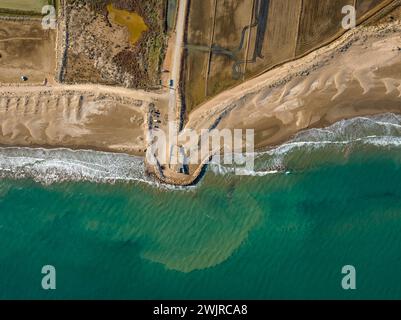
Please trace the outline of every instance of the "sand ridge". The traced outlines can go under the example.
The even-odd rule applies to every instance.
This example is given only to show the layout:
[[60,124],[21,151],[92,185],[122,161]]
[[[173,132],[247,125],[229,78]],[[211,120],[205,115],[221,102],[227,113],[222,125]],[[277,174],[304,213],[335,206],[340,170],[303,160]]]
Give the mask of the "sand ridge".
[[[397,72],[401,59],[401,21],[396,21],[390,24],[367,27],[358,27],[331,44],[304,57],[275,69],[223,93],[201,106],[191,113],[185,128],[199,132],[203,129],[255,129],[255,148],[261,150],[272,147],[288,140],[301,130],[312,128],[321,128],[343,119],[389,112],[401,114],[401,74]],[[162,180],[168,183],[182,185],[193,184],[208,159],[200,159],[201,165],[191,167],[189,175],[179,174],[165,166],[154,169],[153,172]]]
[[149,94],[145,92],[137,92],[123,88],[111,88],[102,86],[86,85],[58,85],[56,86],[28,86],[10,87],[4,86],[0,88],[0,145],[25,146],[66,147],[75,149],[84,148],[125,153],[139,155],[143,155],[146,148],[145,133],[149,106],[163,97],[157,94]]
[[[336,42],[309,55],[302,59],[289,63],[222,94],[213,99],[192,113],[186,127],[197,130],[210,127],[218,118],[223,117],[217,128],[255,128],[257,133],[257,147],[267,147],[298,131],[323,122],[329,123],[341,118],[390,111],[401,112],[401,76],[398,72],[385,76],[379,76],[380,70],[396,65],[401,62],[400,37],[401,25],[397,22],[387,26],[360,28],[344,36]],[[265,133],[275,126],[278,132],[274,134]]]

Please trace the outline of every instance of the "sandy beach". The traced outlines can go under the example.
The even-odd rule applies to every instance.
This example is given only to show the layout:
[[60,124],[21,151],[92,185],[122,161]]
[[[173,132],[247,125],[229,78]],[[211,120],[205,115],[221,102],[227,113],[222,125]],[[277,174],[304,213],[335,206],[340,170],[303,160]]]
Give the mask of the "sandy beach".
[[[255,129],[255,150],[269,149],[291,139],[295,134],[305,129],[326,127],[340,120],[389,112],[397,114],[401,112],[401,35],[401,21],[396,19],[391,23],[363,26],[353,29],[334,42],[298,60],[286,64],[257,77],[219,95],[205,103],[190,114],[184,129],[194,130],[200,134],[201,130],[214,128],[221,129]],[[160,179],[172,184],[193,184],[207,159],[199,159],[200,166],[191,166],[189,175],[180,174],[168,169],[153,171]],[[399,9],[395,12],[399,15]]]
[[[218,95],[190,113],[184,127],[199,132],[203,129],[255,129],[255,149],[265,150],[288,140],[300,131],[311,128],[323,128],[339,120],[388,112],[401,113],[401,11],[398,7],[392,14],[392,21],[360,26],[346,33],[335,41],[299,59],[282,65]],[[159,129],[166,131],[169,100],[169,92],[152,92],[108,86],[85,84],[69,85],[53,83],[41,86],[30,85],[2,86],[0,90],[0,146],[38,146],[50,148],[66,147],[73,149],[89,149],[124,153],[144,156],[148,148],[147,134],[154,121],[151,116],[151,109],[161,110]],[[173,170],[148,167],[148,172],[154,172],[162,181],[173,184],[193,184],[208,159],[199,159],[200,165],[190,165],[189,175],[179,174]]]
[[163,96],[156,93],[150,94],[146,92],[134,91],[123,88],[111,88],[102,86],[86,85],[57,85],[53,86],[27,86],[11,87],[3,86],[0,90],[0,145],[7,146],[37,146],[50,148],[63,147],[74,149],[89,149],[116,152],[122,152],[135,155],[143,155],[146,149],[145,132],[149,107],[155,103],[162,104]]
[[273,146],[288,139],[299,131],[308,128],[327,126],[339,120],[359,116],[390,112],[401,113],[401,62],[400,37],[401,27],[399,21],[390,25],[357,28],[333,43],[301,59],[284,65],[220,95],[206,103],[191,114],[186,127],[197,130],[208,128],[221,117],[217,128],[243,129],[248,128],[255,129],[256,135],[255,139],[257,150]]

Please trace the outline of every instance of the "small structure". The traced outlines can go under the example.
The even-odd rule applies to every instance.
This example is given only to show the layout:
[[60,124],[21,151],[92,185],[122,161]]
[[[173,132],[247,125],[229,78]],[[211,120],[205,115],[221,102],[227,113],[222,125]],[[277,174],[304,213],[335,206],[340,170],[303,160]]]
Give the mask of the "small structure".
[[22,75],[21,78],[21,80],[25,82],[28,81],[28,77],[24,75]]

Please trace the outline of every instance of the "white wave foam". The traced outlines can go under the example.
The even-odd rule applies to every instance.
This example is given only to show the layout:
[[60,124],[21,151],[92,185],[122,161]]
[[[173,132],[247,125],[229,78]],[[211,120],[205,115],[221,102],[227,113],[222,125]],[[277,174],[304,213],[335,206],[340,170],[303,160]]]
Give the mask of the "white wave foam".
[[156,183],[145,175],[143,159],[139,157],[130,156],[125,154],[119,154],[86,150],[74,150],[63,148],[53,149],[14,147],[0,148],[0,174],[2,177],[19,178],[31,178],[38,182],[49,184],[56,182],[69,181],[82,181],[114,183],[120,181],[139,181],[153,184]]
[[210,171],[217,175],[221,175],[234,174],[239,173],[244,176],[263,176],[275,174],[280,173],[280,170],[256,171],[238,167],[236,168],[231,166],[223,165],[219,163],[215,162],[213,162],[209,164]]
[[[64,148],[52,149],[15,147],[0,148],[0,177],[17,178],[29,178],[44,184],[67,181],[84,181],[105,183],[128,182],[142,182],[162,189],[188,191],[197,187],[178,187],[163,184],[146,175],[143,158],[122,154],[85,150],[73,150]],[[383,114],[378,116],[368,117],[359,117],[348,120],[339,121],[331,126],[323,129],[312,129],[301,132],[292,140],[273,149],[263,152],[259,152],[254,155],[256,161],[268,158],[269,165],[262,169],[243,171],[242,175],[257,176],[264,176],[286,172],[287,168],[283,164],[286,156],[297,150],[313,151],[329,146],[337,146],[341,148],[350,145],[372,145],[380,147],[401,147],[401,116],[393,114]],[[217,175],[235,174],[235,167],[211,162],[209,169]]]
[[[271,174],[284,173],[288,173],[285,163],[285,158],[295,152],[300,151],[311,152],[332,146],[337,147],[342,150],[350,146],[366,145],[380,147],[397,148],[401,146],[401,116],[389,113],[368,117],[357,117],[352,119],[340,121],[326,128],[320,129],[309,129],[299,133],[290,141],[270,150],[262,152],[255,153],[255,161],[263,162],[265,169],[248,170],[243,174],[251,176],[265,176]],[[235,167],[213,164],[212,171],[216,174],[231,174],[235,173]]]
[[17,147],[4,147],[0,149],[0,178],[22,179],[27,178],[46,185],[68,181],[85,181],[99,183],[136,182],[144,183],[158,188],[173,191],[181,190],[189,191],[195,187],[184,187],[168,185],[160,182],[152,177],[148,176],[145,172],[144,158],[125,154],[86,150],[74,150],[66,148],[49,149],[39,148]]

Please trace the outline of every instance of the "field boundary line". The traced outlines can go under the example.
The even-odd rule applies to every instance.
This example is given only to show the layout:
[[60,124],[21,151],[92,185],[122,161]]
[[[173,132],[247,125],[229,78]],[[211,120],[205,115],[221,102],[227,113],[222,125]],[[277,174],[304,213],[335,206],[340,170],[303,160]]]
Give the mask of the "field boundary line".
[[248,65],[248,57],[250,44],[252,32],[252,27],[251,29],[252,23],[252,21],[254,17],[255,5],[255,1],[257,0],[253,0],[252,5],[251,14],[249,24],[250,27],[249,27],[246,51],[245,52],[245,57],[244,70],[242,78],[242,82],[246,81],[245,80],[247,67]]
[[206,66],[205,83],[205,97],[209,96],[208,95],[208,82],[211,64],[212,56],[212,49],[214,38],[215,29],[217,12],[217,4],[218,0],[214,0],[214,4],[213,17],[212,29],[209,41],[209,49],[208,58],[206,62]]
[[[254,79],[272,70],[290,62],[303,58],[311,53],[329,45],[333,42],[339,39],[343,36],[349,32],[348,32],[343,32],[339,34],[338,33],[333,37],[327,41],[326,41],[317,47],[310,50],[306,52],[301,55],[286,60],[269,67],[245,80],[248,81]],[[384,10],[393,5],[396,5],[393,9],[397,6],[401,5],[401,0],[388,0],[384,4],[372,12],[369,12],[362,17],[358,23],[358,26],[362,26],[369,22],[373,18]],[[193,110],[195,110],[205,104],[212,100],[215,96],[210,97],[195,107]],[[224,91],[232,89],[240,85],[241,84],[236,84],[225,89]]]

